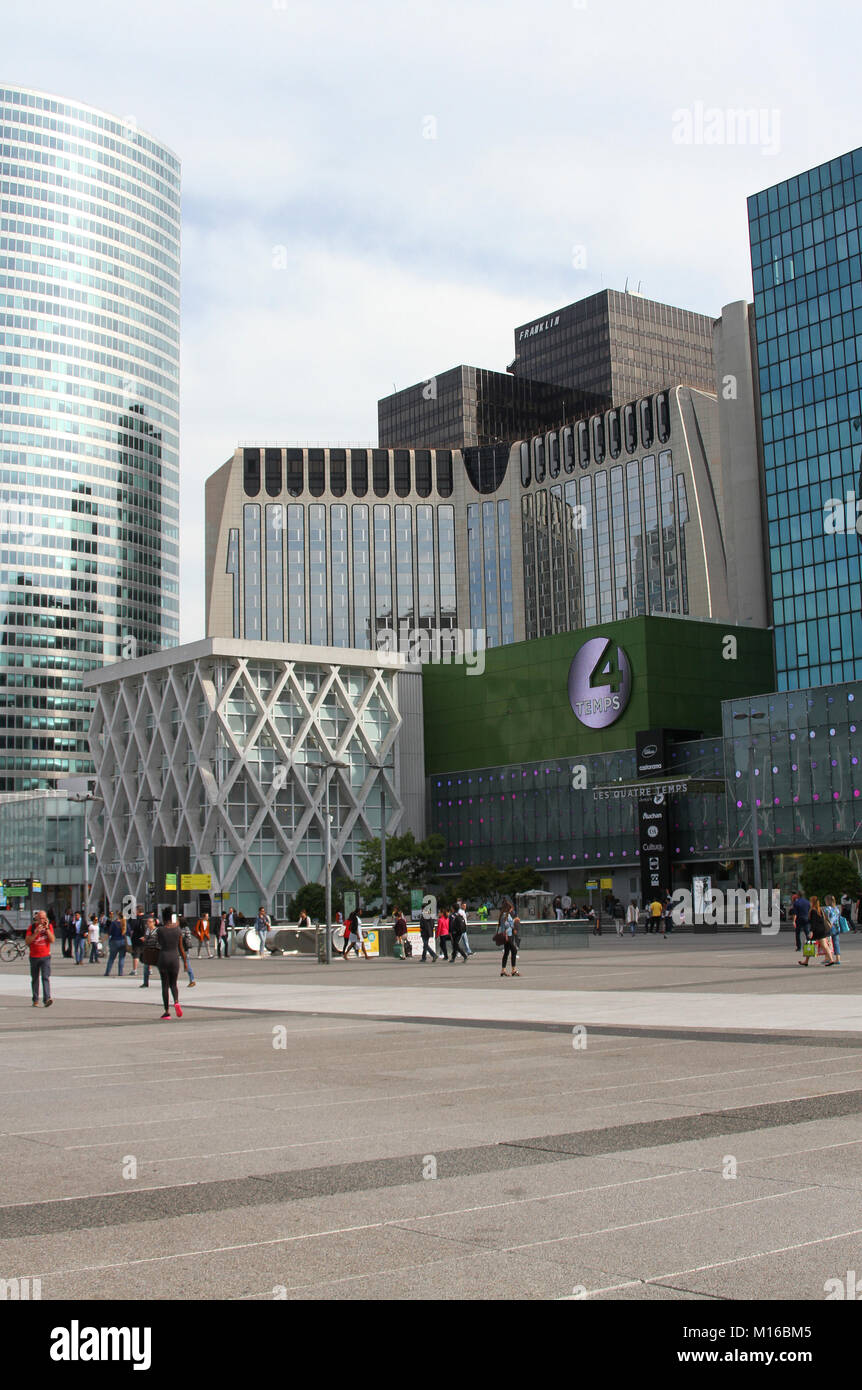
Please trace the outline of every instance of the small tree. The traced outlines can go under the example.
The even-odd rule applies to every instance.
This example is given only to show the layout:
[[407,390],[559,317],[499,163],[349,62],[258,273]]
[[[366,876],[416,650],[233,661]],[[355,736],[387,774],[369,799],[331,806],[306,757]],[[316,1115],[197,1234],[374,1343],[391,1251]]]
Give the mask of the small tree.
[[325,886],[315,883],[306,883],[297,892],[290,904],[289,911],[289,917],[293,920],[297,920],[303,907],[311,920],[323,921],[325,913]]
[[804,859],[800,875],[800,883],[807,897],[815,895],[822,901],[829,895],[833,895],[838,901],[845,892],[854,900],[862,895],[862,880],[854,865],[843,854],[826,852],[807,855]]

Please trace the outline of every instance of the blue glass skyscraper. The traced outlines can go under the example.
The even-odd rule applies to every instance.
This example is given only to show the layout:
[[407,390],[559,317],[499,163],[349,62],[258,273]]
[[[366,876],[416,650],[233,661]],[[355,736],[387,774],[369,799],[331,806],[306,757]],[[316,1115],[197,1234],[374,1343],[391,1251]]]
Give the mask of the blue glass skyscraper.
[[178,556],[178,487],[180,168],[174,154],[126,121],[88,106],[17,87],[0,87],[0,793],[49,788],[60,775],[83,773],[91,767],[87,731],[93,701],[82,686],[83,673],[118,659],[177,644],[179,633]]
[[855,501],[862,498],[862,404],[859,361],[862,356],[862,258],[859,251],[862,220],[862,148],[842,156],[756,194],[748,200],[765,475],[768,552],[779,689],[788,690],[862,678],[862,538],[855,530]]

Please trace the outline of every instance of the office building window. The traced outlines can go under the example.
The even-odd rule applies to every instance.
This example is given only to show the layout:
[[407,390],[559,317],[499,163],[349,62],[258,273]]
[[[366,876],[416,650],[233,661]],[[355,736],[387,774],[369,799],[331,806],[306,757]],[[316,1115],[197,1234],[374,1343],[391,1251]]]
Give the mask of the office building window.
[[303,465],[303,450],[298,448],[289,448],[285,450],[286,460],[286,483],[288,494],[295,497],[301,495],[304,486]]
[[261,640],[261,595],[260,506],[256,504],[248,504],[243,507],[244,593],[245,630],[244,635],[248,639]]
[[609,497],[613,543],[615,618],[622,619],[629,617],[629,590],[627,573],[626,518],[626,493],[622,466],[611,468]]
[[538,615],[536,577],[536,542],[533,494],[524,494],[521,499],[522,515],[522,544],[524,583],[525,633],[528,640],[538,636]]
[[595,552],[592,495],[592,479],[588,474],[580,479],[580,498],[582,526],[581,537],[584,625],[589,626],[595,625],[598,619],[596,584]]
[[568,627],[566,604],[566,581],[563,539],[563,506],[562,485],[557,485],[550,488],[549,497],[549,513],[552,593],[554,618],[553,623],[553,631],[558,632],[566,631]]
[[621,413],[619,409],[614,409],[608,413],[608,447],[611,458],[615,459],[619,458],[621,451]]
[[374,569],[375,591],[375,632],[393,629],[393,619],[390,509],[388,505],[375,504],[374,509]]
[[413,574],[413,553],[412,510],[409,505],[396,505],[395,510],[395,550],[397,613],[399,627],[402,622],[406,622],[411,629],[414,625],[415,619]]
[[497,504],[499,547],[501,618],[501,644],[509,644],[515,641],[510,512],[510,504],[508,500],[500,500]]
[[645,530],[648,610],[650,614],[662,612],[664,608],[662,584],[661,552],[655,456],[649,455],[643,459],[643,485]]
[[312,496],[318,497],[322,496],[325,490],[325,458],[324,449],[315,448],[308,451],[308,467],[309,489]]
[[332,632],[332,645],[338,647],[350,647],[348,542],[347,531],[347,507],[343,504],[333,504],[329,509],[330,538]]
[[308,507],[308,600],[310,641],[312,645],[328,645],[326,513],[326,507],[320,503]]
[[240,589],[239,528],[230,528],[228,538],[226,573],[232,576],[232,610],[233,638],[241,638],[240,613]]
[[550,635],[553,631],[553,618],[550,561],[550,535],[548,497],[545,489],[541,489],[535,493],[537,588],[539,636]]
[[302,643],[306,642],[305,587],[305,541],[304,508],[301,504],[289,504],[287,508],[287,595],[288,641]]
[[479,526],[479,508],[477,504],[469,504],[466,511],[469,607],[471,628],[475,631],[483,626],[482,589],[482,544]]
[[265,453],[265,489],[268,496],[273,497],[279,496],[282,490],[282,450],[278,448],[266,448]]
[[284,642],[284,507],[280,504],[267,504],[265,509],[266,531],[265,544],[266,566],[266,641]]
[[535,479],[537,483],[544,483],[546,474],[545,459],[545,442],[542,436],[533,437],[532,443],[533,459],[533,471]]
[[659,480],[665,596],[665,608],[668,613],[680,613],[680,606],[676,529],[675,516],[673,469],[670,451],[662,451],[659,455]]
[[367,494],[368,486],[368,468],[367,451],[354,449],[351,453],[351,490],[356,497],[363,497]]
[[681,601],[683,614],[689,613],[689,598],[688,591],[685,526],[689,519],[686,494],[685,480],[682,474],[676,474],[676,494],[679,535],[680,581]]
[[[435,627],[436,609],[434,549],[434,509],[429,505],[417,505],[416,510],[418,598],[418,624],[420,628],[429,629]],[[429,456],[429,482],[430,480],[430,454]]]
[[259,496],[261,479],[260,450],[248,448],[243,450],[243,486],[245,494],[250,497]]
[[657,409],[657,430],[659,441],[666,444],[670,437],[670,414],[669,393],[666,391],[659,394],[656,401]]
[[580,421],[577,426],[578,453],[579,463],[582,469],[588,467],[590,462],[590,449],[588,425],[586,421]]
[[496,507],[493,501],[482,503],[483,581],[485,614],[486,646],[495,647],[500,645],[500,620],[498,578],[498,552],[496,526]]
[[531,481],[530,447],[528,441],[522,441],[519,446],[520,458],[521,480],[522,486],[526,487],[530,485]]
[[370,649],[372,645],[371,608],[371,581],[369,527],[369,510],[367,504],[356,504],[352,508],[353,593],[354,615],[354,644],[357,648]]
[[623,410],[625,442],[627,453],[633,453],[636,451],[638,442],[637,431],[636,406],[633,403],[625,406]]
[[569,473],[573,472],[575,468],[575,457],[574,434],[573,430],[571,426],[567,426],[562,430],[563,446],[563,459],[565,471]]
[[457,587],[454,509],[452,506],[437,506],[437,513],[440,608],[440,629],[453,628],[457,625]]
[[448,498],[453,492],[453,473],[452,450],[438,450],[436,452],[436,468],[437,490],[439,496]]
[[417,494],[421,497],[430,497],[432,485],[431,450],[424,449],[415,451],[414,459],[415,465],[415,485]]
[[640,401],[639,406],[641,444],[646,449],[651,448],[653,443],[653,410],[651,398],[647,398]]
[[390,458],[389,451],[385,449],[372,449],[373,486],[374,494],[379,497],[386,497],[390,489]]
[[397,496],[406,497],[411,492],[410,461],[410,452],[406,449],[394,449],[393,454],[394,488]]
[[560,446],[559,435],[555,432],[550,432],[547,437],[546,443],[549,473],[552,478],[558,477],[560,473]]
[[604,420],[602,416],[594,416],[592,420],[593,444],[593,458],[596,463],[603,463],[605,456],[605,431]]
[[575,630],[583,626],[583,616],[581,599],[580,562],[581,509],[578,500],[578,484],[573,480],[566,483],[564,492],[565,508],[565,530],[568,613],[570,629]]
[[331,449],[329,453],[329,467],[330,489],[335,498],[345,496],[347,488],[347,474],[346,449]]
[[631,609],[630,616],[642,616],[647,613],[643,529],[641,514],[640,466],[638,460],[632,460],[627,465],[628,524],[631,585]]
[[594,475],[595,519],[595,541],[597,564],[598,601],[600,621],[605,622],[613,619],[613,586],[611,552],[611,534],[607,490],[607,474],[603,471]]

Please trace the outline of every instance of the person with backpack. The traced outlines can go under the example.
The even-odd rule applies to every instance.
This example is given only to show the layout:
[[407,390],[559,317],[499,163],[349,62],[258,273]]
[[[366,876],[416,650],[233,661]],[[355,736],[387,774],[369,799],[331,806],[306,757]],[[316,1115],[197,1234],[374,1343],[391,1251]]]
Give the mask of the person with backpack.
[[460,939],[461,944],[466,951],[468,957],[474,954],[470,945],[468,937],[468,910],[466,901],[462,900],[459,907],[459,913],[462,923],[462,931]]
[[434,934],[435,924],[433,914],[429,905],[422,907],[419,925],[423,946],[421,963],[425,962],[429,952],[432,962],[436,962],[438,957],[431,944],[431,940]]
[[441,907],[437,922],[436,934],[438,947],[438,953],[445,962],[449,960],[448,950],[450,937],[449,920],[448,913]]
[[183,947],[185,954],[185,966],[188,977],[188,987],[195,987],[195,979],[191,964],[191,951],[194,940],[191,929],[185,917],[180,920],[181,937]]
[[613,905],[613,916],[615,923],[617,937],[622,937],[624,932],[625,920],[625,911],[619,898],[615,898]]
[[468,954],[464,947],[462,940],[466,924],[460,907],[457,903],[450,913],[448,919],[449,937],[452,947],[451,963],[455,963],[459,954],[463,959],[465,963],[468,959]]
[[[144,931],[144,936],[141,942],[140,950],[143,951],[145,946],[155,944],[155,938],[157,923],[154,915],[150,914],[145,918]],[[151,968],[149,961],[143,960],[143,982],[140,988],[148,988]]]

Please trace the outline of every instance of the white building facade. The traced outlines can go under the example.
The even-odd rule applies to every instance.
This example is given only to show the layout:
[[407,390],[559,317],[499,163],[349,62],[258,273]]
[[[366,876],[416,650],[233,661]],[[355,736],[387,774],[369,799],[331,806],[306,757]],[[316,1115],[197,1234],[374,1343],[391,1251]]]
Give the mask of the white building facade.
[[[97,845],[93,897],[119,907],[126,896],[143,903],[153,876],[157,846],[188,846],[190,873],[211,875],[212,906],[218,910],[220,894],[229,895],[230,905],[251,916],[262,902],[276,918],[286,918],[290,898],[304,883],[325,881],[325,816],[330,811],[332,878],[359,878],[361,841],[407,831],[424,836],[424,760],[421,671],[400,654],[209,638],[88,673],[84,683],[96,701],[89,734],[96,781],[91,827]],[[155,901],[165,899],[164,884],[155,884]]]

